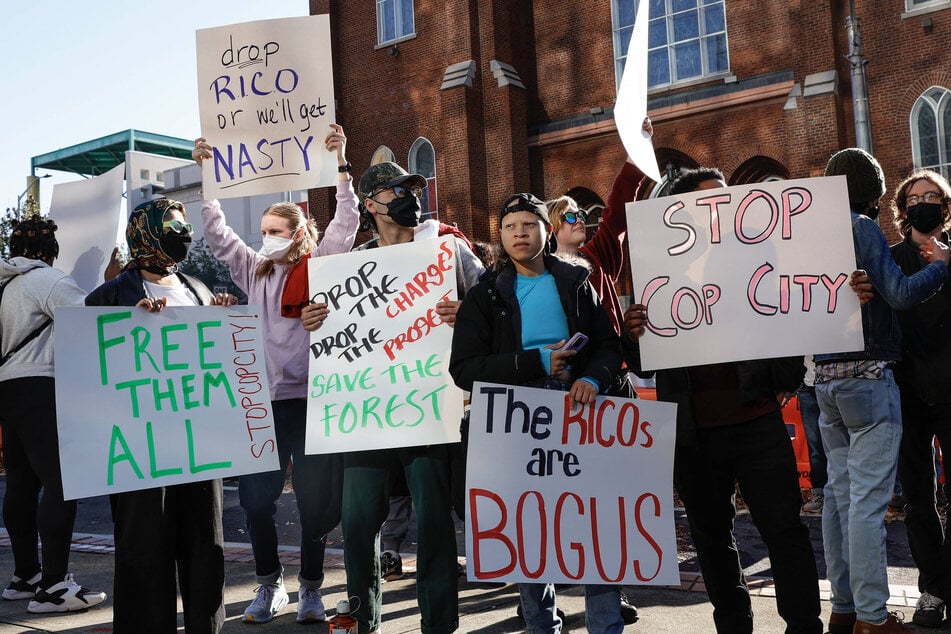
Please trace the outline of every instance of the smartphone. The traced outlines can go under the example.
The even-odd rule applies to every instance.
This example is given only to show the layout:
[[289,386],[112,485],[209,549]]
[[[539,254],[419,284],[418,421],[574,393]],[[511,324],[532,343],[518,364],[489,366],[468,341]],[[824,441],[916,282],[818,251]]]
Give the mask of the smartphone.
[[578,332],[573,335],[561,349],[562,350],[570,350],[579,351],[585,346],[588,341],[588,338],[584,333]]

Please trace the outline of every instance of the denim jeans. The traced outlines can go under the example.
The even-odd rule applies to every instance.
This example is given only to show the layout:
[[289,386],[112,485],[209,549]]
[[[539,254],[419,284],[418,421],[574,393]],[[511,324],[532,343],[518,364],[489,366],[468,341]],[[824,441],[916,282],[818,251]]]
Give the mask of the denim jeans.
[[786,633],[821,634],[820,610],[817,569],[808,531],[800,517],[801,500],[795,454],[779,410],[743,423],[697,430],[697,446],[678,445],[675,453],[674,482],[684,506],[708,596],[714,607],[714,620],[717,632],[723,634],[748,634],[753,632],[753,616],[748,588],[741,566],[732,526],[736,513],[734,498],[738,484],[753,521],[767,547],[776,587],[777,610],[787,624]]
[[827,462],[819,429],[819,418],[820,412],[814,388],[810,389],[802,389],[798,394],[799,406],[804,429],[807,440],[810,465],[810,479],[811,487],[815,489],[823,489],[827,481]]
[[[561,632],[563,624],[557,615],[554,583],[519,583],[518,587],[527,631],[531,634],[557,634]],[[587,630],[593,633],[616,634],[622,632],[624,624],[620,608],[620,587],[616,585],[591,584],[584,585],[585,597],[585,617]]]
[[301,529],[301,563],[299,579],[302,586],[313,589],[322,586],[326,536],[340,521],[342,492],[342,457],[336,454],[306,455],[304,451],[306,416],[306,399],[291,399],[272,401],[280,468],[274,471],[244,475],[239,478],[239,501],[247,516],[247,524],[255,560],[257,584],[274,584],[284,573],[278,554],[278,538],[274,519],[276,503],[282,492],[289,463],[293,459],[292,483],[297,505]]
[[881,379],[846,378],[833,380],[817,385],[817,396],[821,412],[820,428],[828,462],[828,474],[822,518],[825,559],[832,592],[832,611],[838,613],[856,612],[859,620],[878,624],[887,618],[886,602],[889,596],[886,562],[886,534],[884,521],[887,505],[893,490],[902,431],[899,392],[891,371],[886,369]]
[[[933,441],[936,436],[942,447],[951,452],[951,406],[947,403],[928,405],[912,394],[902,390],[902,405],[903,432],[898,464],[898,475],[902,483],[905,502],[905,527],[912,556],[919,571],[918,584],[919,591],[926,591],[947,601],[951,599],[951,541],[947,532],[943,529],[936,505],[936,470]],[[946,480],[945,491],[949,487]]]

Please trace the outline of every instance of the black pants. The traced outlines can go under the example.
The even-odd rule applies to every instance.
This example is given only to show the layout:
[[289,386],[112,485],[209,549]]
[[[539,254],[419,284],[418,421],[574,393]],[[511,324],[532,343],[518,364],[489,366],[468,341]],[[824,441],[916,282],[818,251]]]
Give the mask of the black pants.
[[22,579],[29,579],[41,570],[38,548],[38,537],[43,542],[41,587],[46,588],[63,580],[68,570],[70,546],[76,511],[76,501],[64,501],[57,434],[54,380],[50,377],[27,377],[0,382],[0,424],[2,428],[3,461],[6,469],[7,485],[3,505],[3,518],[11,541],[15,567],[14,574]]
[[733,532],[735,487],[738,483],[753,520],[767,547],[776,587],[778,613],[787,623],[786,633],[821,633],[818,575],[808,529],[800,520],[801,497],[794,451],[778,410],[745,423],[716,428],[698,430],[698,447],[676,447],[674,481],[688,516],[689,526],[709,598],[714,607],[714,619],[718,633],[742,634],[754,631],[750,598]]
[[[898,474],[905,500],[905,525],[910,551],[919,571],[918,586],[920,591],[925,591],[946,601],[951,600],[951,546],[937,511],[935,494],[936,478],[933,450],[933,441],[936,436],[944,452],[951,452],[951,405],[945,404],[930,406],[906,391],[901,392],[903,432],[899,453]],[[945,491],[949,492],[949,474],[945,468]],[[951,462],[944,461],[945,467]]]
[[185,630],[190,634],[216,633],[220,631],[225,618],[222,510],[222,483],[220,479],[116,494],[112,496],[116,546],[113,600],[114,634],[173,633],[177,631],[176,569],[183,602]]

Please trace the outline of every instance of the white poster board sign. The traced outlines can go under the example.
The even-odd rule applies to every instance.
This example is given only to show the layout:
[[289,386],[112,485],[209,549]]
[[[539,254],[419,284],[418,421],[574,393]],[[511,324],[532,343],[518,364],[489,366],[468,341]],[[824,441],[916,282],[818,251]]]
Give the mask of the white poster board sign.
[[336,157],[324,149],[324,139],[335,121],[333,76],[329,15],[256,21],[197,31],[199,107],[202,134],[213,148],[213,157],[203,162],[202,179],[205,198],[210,199],[289,191],[335,185],[337,178]]
[[647,176],[656,182],[660,182],[660,174],[650,135],[643,130],[643,122],[647,114],[648,60],[648,24],[649,2],[639,2],[634,26],[632,32],[614,110],[615,123],[622,142],[632,162]]
[[468,443],[466,532],[468,580],[481,581],[670,585],[680,584],[672,491],[676,407],[673,403],[600,397],[592,404],[572,410],[567,392],[481,383],[473,385]]
[[734,186],[629,203],[627,207],[634,301],[647,305],[648,328],[640,340],[641,365],[647,370],[796,355],[861,350],[864,344],[859,300],[849,287],[849,277],[856,267],[845,177],[825,177]]
[[170,307],[157,314],[134,307],[62,307],[55,312],[56,406],[64,495],[71,499],[276,470],[279,466],[263,351],[259,306]]
[[58,227],[56,234],[60,249],[54,266],[70,275],[88,293],[103,283],[103,274],[116,244],[122,200],[125,164],[121,164],[98,177],[54,185],[49,214],[55,221]]
[[328,304],[330,314],[319,329],[311,333],[307,421],[305,453],[310,454],[450,443],[460,441],[459,427],[463,409],[463,392],[453,384],[448,368],[453,330],[435,314],[436,303],[457,298],[457,279],[455,251],[451,236],[309,259],[309,287],[313,302]]

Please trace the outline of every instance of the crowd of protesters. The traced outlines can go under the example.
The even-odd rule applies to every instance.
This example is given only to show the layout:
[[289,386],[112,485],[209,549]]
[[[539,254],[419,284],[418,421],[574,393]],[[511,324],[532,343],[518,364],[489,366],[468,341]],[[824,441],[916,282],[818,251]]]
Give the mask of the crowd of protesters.
[[[228,226],[218,201],[203,201],[201,219],[210,248],[261,313],[280,467],[272,472],[240,476],[239,495],[252,543],[258,588],[242,619],[249,624],[269,621],[289,604],[274,523],[275,504],[290,469],[302,531],[297,620],[302,623],[327,619],[321,595],[326,535],[342,521],[348,596],[359,598],[358,632],[379,632],[384,619],[381,582],[398,566],[398,540],[380,545],[381,527],[415,508],[419,535],[416,584],[424,633],[449,633],[458,629],[458,576],[452,509],[465,516],[460,500],[465,447],[439,445],[321,455],[304,453],[308,338],[330,314],[327,305],[309,302],[307,259],[351,251],[359,228],[375,235],[358,251],[454,234],[459,299],[438,304],[439,319],[454,328],[449,373],[463,390],[480,380],[565,391],[575,403],[586,404],[601,394],[635,397],[630,374],[642,376],[639,343],[649,319],[646,307],[633,301],[625,311],[616,287],[624,265],[626,203],[637,198],[644,176],[631,162],[621,168],[596,234],[588,236],[586,212],[566,195],[546,203],[529,193],[515,193],[499,206],[499,245],[474,245],[447,224],[421,220],[420,195],[427,181],[391,162],[371,165],[354,188],[343,129],[333,125],[324,145],[339,165],[335,216],[321,240],[312,221],[295,205],[281,202],[265,210],[261,223],[263,246],[255,252]],[[888,612],[884,520],[897,475],[902,483],[909,545],[920,574],[915,624],[938,627],[951,594],[951,552],[937,503],[936,455],[951,442],[951,375],[944,363],[951,348],[951,293],[948,278],[951,185],[933,171],[916,171],[901,182],[889,205],[903,241],[889,247],[876,219],[886,191],[881,167],[869,153],[850,147],[831,156],[825,174],[846,177],[853,240],[857,262],[851,285],[862,303],[864,350],[802,357],[742,361],[662,370],[655,374],[658,399],[678,403],[673,482],[684,506],[718,633],[752,633],[754,618],[733,532],[737,487],[767,547],[776,585],[777,609],[789,632],[822,633],[816,561],[800,511],[821,512],[825,560],[832,589],[829,633],[907,631],[899,618]],[[7,485],[2,514],[12,543],[15,567],[2,599],[27,600],[29,612],[67,612],[99,605],[107,594],[83,588],[68,570],[69,545],[77,505],[63,500],[54,399],[53,316],[57,306],[136,306],[155,313],[168,306],[231,305],[237,297],[211,293],[200,281],[177,272],[193,233],[179,202],[163,199],[143,204],[131,213],[126,233],[132,259],[122,272],[88,295],[52,265],[58,251],[54,222],[35,217],[14,224],[10,259],[0,261],[0,414]],[[219,632],[224,622],[221,480],[112,495],[117,560],[113,602],[115,632],[171,632],[176,630],[176,595],[181,592],[187,632]],[[638,616],[616,585],[587,585],[584,589],[588,631],[608,634],[621,631]],[[564,627],[553,583],[518,584],[522,614],[529,632],[556,634]],[[798,391],[809,443],[813,492],[803,507],[795,457],[783,420],[782,409]],[[727,185],[720,170],[702,167],[681,172],[667,192],[674,196]],[[581,351],[565,348],[566,341],[582,329],[590,341]],[[201,163],[214,149],[199,138],[192,156]]]

